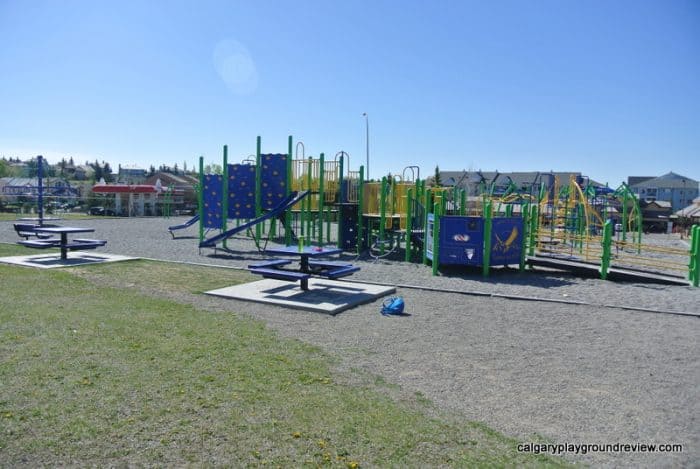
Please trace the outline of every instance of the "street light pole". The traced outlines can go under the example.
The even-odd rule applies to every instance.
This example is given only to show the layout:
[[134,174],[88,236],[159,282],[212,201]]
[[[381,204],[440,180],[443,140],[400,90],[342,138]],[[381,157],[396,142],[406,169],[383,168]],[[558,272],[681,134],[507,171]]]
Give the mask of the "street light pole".
[[365,118],[366,124],[366,163],[365,176],[365,180],[370,180],[369,175],[369,132],[368,115],[366,112],[362,114]]

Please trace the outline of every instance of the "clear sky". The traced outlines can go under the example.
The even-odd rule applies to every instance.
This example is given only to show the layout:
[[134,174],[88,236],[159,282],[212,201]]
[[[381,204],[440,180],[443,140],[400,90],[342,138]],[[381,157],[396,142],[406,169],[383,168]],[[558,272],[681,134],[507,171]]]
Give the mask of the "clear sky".
[[304,144],[306,155],[349,153],[352,170],[366,161],[366,112],[369,124],[370,177],[402,173],[405,166],[419,165],[422,178],[432,174],[437,164],[442,170],[579,171],[595,180],[616,186],[630,175],[658,176],[671,171],[700,180],[700,1],[532,0],[528,1],[406,0],[385,1],[285,0],[212,1],[0,0],[0,155],[27,158],[42,154],[54,163],[71,155],[78,161],[107,160],[115,169],[118,164],[193,166],[202,154],[208,163],[221,163],[223,144],[229,144],[230,161],[237,162],[254,153],[256,135],[262,136],[263,153],[286,152],[288,134]]

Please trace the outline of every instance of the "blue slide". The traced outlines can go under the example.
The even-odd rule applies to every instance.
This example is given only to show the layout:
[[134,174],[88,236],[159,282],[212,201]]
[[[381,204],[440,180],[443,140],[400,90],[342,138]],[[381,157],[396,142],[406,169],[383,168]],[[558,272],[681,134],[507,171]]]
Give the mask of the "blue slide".
[[277,216],[289,209],[307,196],[311,192],[307,191],[303,191],[301,192],[293,192],[276,206],[261,216],[246,223],[204,240],[200,242],[199,247],[215,247],[217,243],[233,236],[238,233],[246,230],[251,227]]
[[171,226],[168,229],[172,236],[174,237],[173,231],[184,229],[194,224],[199,221],[199,214],[198,214],[194,216],[194,217],[182,224]]

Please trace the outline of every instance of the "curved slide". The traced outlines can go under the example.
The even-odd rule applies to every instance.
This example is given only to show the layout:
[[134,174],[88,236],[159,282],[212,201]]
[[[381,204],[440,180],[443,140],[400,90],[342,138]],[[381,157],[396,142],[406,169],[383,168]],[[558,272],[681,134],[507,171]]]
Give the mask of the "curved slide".
[[277,216],[289,209],[307,196],[311,192],[307,191],[303,191],[301,192],[293,192],[276,206],[261,216],[246,223],[204,240],[200,242],[199,247],[215,247],[217,243],[233,236],[238,233],[246,230],[251,227]]
[[174,237],[173,231],[184,229],[194,224],[199,221],[199,213],[192,218],[184,223],[178,225],[170,226],[168,229],[171,234]]

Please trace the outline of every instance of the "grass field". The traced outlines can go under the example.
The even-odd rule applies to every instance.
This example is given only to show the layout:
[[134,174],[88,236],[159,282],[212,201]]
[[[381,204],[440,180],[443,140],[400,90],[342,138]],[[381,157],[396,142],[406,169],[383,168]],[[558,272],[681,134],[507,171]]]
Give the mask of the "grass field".
[[[443,414],[421,395],[407,401],[394,398],[381,378],[370,379],[333,372],[333,357],[299,341],[280,338],[259,322],[238,314],[209,311],[169,294],[175,289],[193,297],[202,291],[251,280],[245,272],[204,267],[138,261],[47,271],[1,265],[2,292],[0,302],[0,466],[77,465],[188,465],[377,467],[476,466],[560,466],[561,460],[518,454],[515,442],[481,424]],[[24,248],[0,244],[0,256],[26,253]]]
[[[93,218],[84,213],[71,213],[51,214],[45,213],[44,216],[45,218],[54,217],[60,218],[64,220],[69,219],[80,219]],[[3,212],[0,212],[0,221],[12,221],[17,220],[21,218],[31,218],[38,216],[35,214],[19,214]]]

